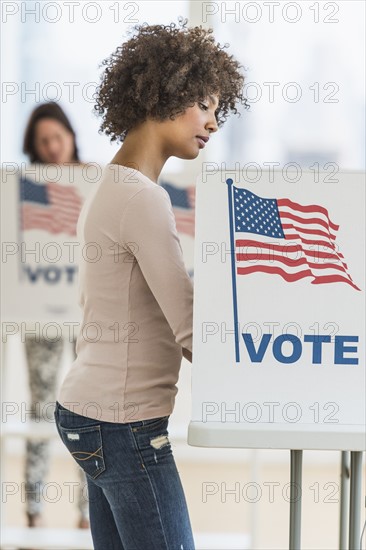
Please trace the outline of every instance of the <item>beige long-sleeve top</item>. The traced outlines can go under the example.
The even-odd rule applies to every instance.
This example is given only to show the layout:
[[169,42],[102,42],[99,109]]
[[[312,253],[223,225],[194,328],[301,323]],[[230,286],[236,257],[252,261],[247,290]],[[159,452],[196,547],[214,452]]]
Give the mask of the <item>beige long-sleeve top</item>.
[[109,164],[104,168],[102,177],[84,203],[77,224],[77,235],[81,252],[79,262],[79,304],[82,308],[83,318],[76,345],[77,356],[62,383],[57,399],[63,406],[81,415],[106,421],[123,423],[169,415],[173,411],[182,356],[182,347],[192,351],[193,285],[185,267],[170,198],[166,190],[141,173],[119,165]]

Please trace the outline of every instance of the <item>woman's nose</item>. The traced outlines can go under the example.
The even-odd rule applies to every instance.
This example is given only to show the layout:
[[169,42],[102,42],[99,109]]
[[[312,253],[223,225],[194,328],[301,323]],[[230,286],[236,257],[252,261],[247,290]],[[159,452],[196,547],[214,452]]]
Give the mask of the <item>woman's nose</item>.
[[210,133],[216,132],[218,130],[218,126],[216,118],[216,116],[212,116],[214,117],[208,122],[207,127],[209,129]]

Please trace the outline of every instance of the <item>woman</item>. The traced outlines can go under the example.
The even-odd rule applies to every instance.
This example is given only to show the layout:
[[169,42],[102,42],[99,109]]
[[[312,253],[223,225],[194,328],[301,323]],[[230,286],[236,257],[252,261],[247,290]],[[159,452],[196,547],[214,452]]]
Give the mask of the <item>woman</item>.
[[[32,111],[25,132],[23,147],[23,152],[28,156],[30,163],[54,163],[58,164],[69,163],[80,164],[75,133],[66,115],[60,106],[53,101],[39,106]],[[25,340],[25,347],[32,406],[35,418],[39,417],[41,411],[46,404],[55,401],[57,380],[60,368],[64,343],[63,339],[54,340],[39,335],[39,339],[27,334]],[[26,452],[25,475],[26,484],[25,489],[27,522],[29,527],[43,526],[42,508],[43,504],[41,497],[45,478],[49,469],[49,441],[43,441],[27,440]],[[86,482],[84,470],[78,468],[80,479],[80,486],[78,490],[78,506],[80,517],[78,525],[81,528],[89,528],[89,518],[88,503],[85,493]],[[76,357],[74,339],[73,344],[73,353]]]
[[83,309],[83,321],[77,341],[77,357],[63,382],[56,404],[55,417],[60,437],[74,459],[85,469],[88,484],[91,528],[95,550],[113,549],[159,550],[194,549],[194,541],[184,493],[168,437],[168,421],[173,410],[182,355],[192,362],[193,287],[185,267],[169,195],[156,181],[169,156],[193,160],[225,119],[229,109],[235,111],[236,99],[246,104],[242,94],[243,77],[238,70],[240,64],[215,44],[211,29],[186,28],[186,19],[179,29],[174,25],[134,26],[137,34],[121,46],[104,62],[107,66],[98,89],[96,111],[104,117],[101,129],[114,140],[124,143],[105,170],[101,179],[85,202],[78,221],[78,237],[84,251],[92,244],[96,251],[91,260],[83,253],[80,263],[80,304]]

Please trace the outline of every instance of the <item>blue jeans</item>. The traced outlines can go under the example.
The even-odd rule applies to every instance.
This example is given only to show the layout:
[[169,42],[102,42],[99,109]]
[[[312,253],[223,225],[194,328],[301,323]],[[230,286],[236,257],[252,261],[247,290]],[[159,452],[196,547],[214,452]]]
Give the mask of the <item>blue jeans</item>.
[[57,401],[54,414],[58,433],[73,458],[85,472],[88,486],[90,525],[95,550],[195,550],[194,541],[185,496],[168,437],[169,416],[121,424],[102,421],[83,416],[64,408]]

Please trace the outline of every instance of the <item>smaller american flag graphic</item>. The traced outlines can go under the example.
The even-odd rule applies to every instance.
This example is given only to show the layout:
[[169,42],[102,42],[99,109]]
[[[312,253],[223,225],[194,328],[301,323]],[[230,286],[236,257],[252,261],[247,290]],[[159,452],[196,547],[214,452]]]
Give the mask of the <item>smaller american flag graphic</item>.
[[238,275],[246,275],[256,272],[279,275],[289,283],[308,277],[312,277],[311,284],[320,284],[342,282],[351,285],[354,289],[359,290],[348,272],[348,267],[336,241],[336,237],[339,226],[332,222],[327,209],[320,205],[302,205],[285,198],[277,199],[261,198],[247,189],[233,187],[233,219],[235,236],[236,270]]
[[35,183],[25,178],[20,178],[20,198],[21,230],[38,229],[42,229],[53,234],[65,233],[71,236],[76,235],[76,226],[83,202],[76,188],[72,186],[46,182],[45,184]]
[[195,235],[195,186],[189,186],[184,188],[180,188],[168,183],[164,182],[160,184],[168,193],[170,197],[176,222],[176,226],[178,233],[186,234],[192,237]]

